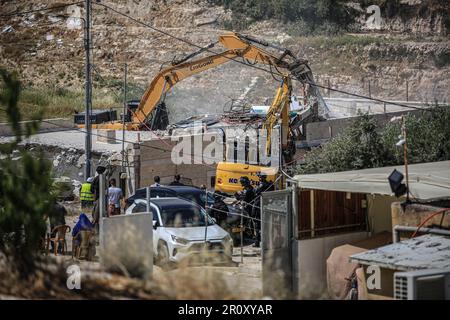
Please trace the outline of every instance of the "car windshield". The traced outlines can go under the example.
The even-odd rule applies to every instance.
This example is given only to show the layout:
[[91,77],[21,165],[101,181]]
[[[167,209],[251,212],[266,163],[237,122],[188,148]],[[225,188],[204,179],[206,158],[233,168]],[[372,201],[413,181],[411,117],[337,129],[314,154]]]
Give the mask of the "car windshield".
[[[190,207],[181,207],[163,208],[161,211],[161,216],[162,222],[164,227],[173,227],[177,228],[186,227],[192,227],[205,226],[205,219],[206,215],[203,209],[194,206]],[[215,224],[208,215],[208,225]]]

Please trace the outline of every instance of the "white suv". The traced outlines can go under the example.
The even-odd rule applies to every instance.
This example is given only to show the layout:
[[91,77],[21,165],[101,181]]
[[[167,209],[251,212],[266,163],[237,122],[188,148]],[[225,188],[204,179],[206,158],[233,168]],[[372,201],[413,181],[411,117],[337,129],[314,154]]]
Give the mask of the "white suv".
[[[206,215],[205,210],[195,203],[179,198],[152,198],[150,202],[151,211],[153,215],[153,247],[156,260],[162,265],[166,265],[170,262],[179,262],[184,259],[198,256],[203,253],[214,253],[214,256],[221,258],[226,261],[231,261],[233,242],[230,234],[216,224],[212,218]],[[131,214],[141,212],[147,212],[147,205],[146,200],[140,199],[136,199],[127,209],[125,214]]]

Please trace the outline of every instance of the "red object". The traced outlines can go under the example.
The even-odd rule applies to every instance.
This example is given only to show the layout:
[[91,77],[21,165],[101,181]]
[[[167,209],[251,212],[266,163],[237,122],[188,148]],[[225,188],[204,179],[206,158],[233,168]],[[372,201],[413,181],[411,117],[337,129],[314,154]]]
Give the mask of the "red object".
[[417,234],[419,232],[420,228],[424,226],[426,222],[427,222],[435,216],[442,213],[444,216],[446,212],[446,211],[450,210],[450,208],[445,208],[440,210],[439,210],[433,213],[429,216],[422,222],[419,225],[416,230],[411,237],[412,238],[414,238]]

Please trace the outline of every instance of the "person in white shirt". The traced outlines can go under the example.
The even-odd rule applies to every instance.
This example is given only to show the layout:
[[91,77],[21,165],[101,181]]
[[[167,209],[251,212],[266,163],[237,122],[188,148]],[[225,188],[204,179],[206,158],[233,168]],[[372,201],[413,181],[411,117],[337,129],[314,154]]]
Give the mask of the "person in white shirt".
[[108,212],[109,216],[114,215],[119,215],[120,213],[121,207],[120,202],[123,198],[123,193],[121,189],[117,187],[116,186],[116,181],[113,177],[110,181],[110,186],[108,189]]
[[161,186],[160,182],[160,178],[159,176],[155,176],[154,179],[154,183],[150,186],[153,187],[157,187]]

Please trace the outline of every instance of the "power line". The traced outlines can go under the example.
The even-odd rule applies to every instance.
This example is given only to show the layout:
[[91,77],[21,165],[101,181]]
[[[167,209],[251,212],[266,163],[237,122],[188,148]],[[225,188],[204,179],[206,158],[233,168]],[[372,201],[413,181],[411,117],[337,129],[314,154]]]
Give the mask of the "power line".
[[[40,121],[44,123],[50,124],[65,130],[73,130],[85,133],[86,131],[80,128],[76,127],[70,127],[66,126],[47,120],[42,119],[35,121]],[[141,147],[146,148],[152,149],[165,152],[172,152],[172,149],[165,149],[161,147],[152,146],[141,144]],[[185,153],[185,155],[192,156],[195,160],[195,157],[200,157],[213,160],[216,160],[216,158],[210,157],[203,155],[197,155],[190,153]],[[117,142],[123,142],[133,144],[137,142],[118,138],[113,138],[111,139]],[[217,169],[213,165],[209,165],[204,163],[200,163],[195,165],[200,165],[212,168],[213,169]],[[91,133],[91,135],[96,136],[105,137],[104,135],[97,133]],[[161,137],[157,136],[153,131],[149,131],[152,133],[161,141],[162,141]],[[234,172],[236,171],[222,169],[222,171]],[[0,108],[3,112],[7,110]],[[172,145],[166,144],[170,147]]]
[[[141,21],[129,15],[119,11],[105,4],[93,2],[96,5],[101,6],[150,29],[165,35],[199,49],[203,49],[203,47],[183,38],[179,37]],[[360,98],[384,103],[410,109],[422,110],[426,110],[429,108],[422,108],[385,100],[366,96],[318,84],[305,81],[305,83],[318,88],[325,89],[347,95]],[[18,12],[11,12],[0,16],[1,17],[5,17],[19,15],[23,15],[36,12],[47,11],[85,3],[82,1],[67,4],[26,11]],[[272,70],[268,70],[264,68],[238,60],[234,58],[226,57],[228,59],[252,68],[263,71],[272,75],[276,74],[279,76],[283,75],[279,72],[275,72]],[[217,55],[218,53],[210,49],[204,50]],[[300,82],[298,79],[289,76],[290,79]]]
[[[205,48],[190,41],[183,38],[179,37],[141,21],[129,15],[119,11],[105,4],[101,3],[93,3],[99,6],[101,6],[110,10],[133,21],[150,29],[192,46],[214,54],[219,54],[209,48]],[[388,104],[410,109],[424,110],[428,110],[430,108],[422,108],[389,101],[353,93],[342,90],[336,89],[331,87],[319,85],[305,80],[305,83],[318,88],[325,89],[336,92],[356,97]],[[275,74],[279,76],[283,76],[280,72],[266,69],[243,61],[238,60],[234,58],[226,57],[228,59],[236,62],[268,73],[273,76]],[[287,76],[292,80],[302,83],[301,81],[296,78],[292,78],[291,76]]]
[[[93,2],[96,5],[101,6],[150,29],[165,35],[199,49],[203,49],[203,47],[183,38],[179,37],[141,21],[129,15],[119,11],[105,4]],[[366,96],[326,86],[316,84],[306,80],[305,83],[318,88],[325,89],[347,95],[388,104],[411,109],[426,110],[429,108],[422,108],[403,104]],[[17,12],[11,12],[0,16],[1,17],[6,17],[29,14],[34,12],[49,11],[74,5],[85,3],[82,1],[39,9]],[[271,75],[276,74],[281,77],[281,73],[270,70],[232,58],[227,57],[227,59],[232,60],[236,62],[271,74]],[[210,49],[204,50],[217,55],[218,53]],[[293,80],[300,82],[298,79],[288,76]]]
[[76,5],[84,3],[83,1],[78,1],[80,2],[75,2],[62,5],[58,5],[50,7],[46,7],[44,8],[31,10],[25,11],[17,11],[11,12],[4,14],[0,15],[0,18],[5,17],[17,16],[24,15],[32,13],[40,12],[45,11],[50,11],[58,9],[63,8],[74,5]]

